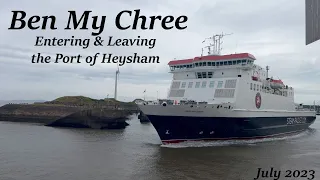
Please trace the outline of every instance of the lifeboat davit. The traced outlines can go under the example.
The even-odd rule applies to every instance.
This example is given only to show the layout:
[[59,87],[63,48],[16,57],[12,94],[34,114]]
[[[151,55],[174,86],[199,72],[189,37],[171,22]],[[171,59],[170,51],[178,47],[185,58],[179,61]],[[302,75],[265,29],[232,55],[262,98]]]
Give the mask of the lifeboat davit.
[[281,81],[283,80],[278,79],[280,80],[275,80],[271,79],[270,82],[270,84],[271,88],[275,89],[279,89],[284,87],[285,86],[283,82]]

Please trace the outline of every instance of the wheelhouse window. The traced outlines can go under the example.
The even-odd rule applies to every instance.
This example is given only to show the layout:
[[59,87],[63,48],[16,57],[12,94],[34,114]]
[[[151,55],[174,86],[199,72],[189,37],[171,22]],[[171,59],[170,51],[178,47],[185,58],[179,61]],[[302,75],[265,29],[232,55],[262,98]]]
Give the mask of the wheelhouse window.
[[200,79],[202,78],[202,74],[199,72],[197,72],[197,78]]
[[188,87],[188,88],[192,88],[193,84],[193,82],[189,82]]
[[208,62],[208,66],[211,66],[212,64],[212,62]]
[[212,78],[213,74],[213,72],[208,72],[208,78]]
[[202,72],[202,78],[207,78],[207,73],[206,72]]

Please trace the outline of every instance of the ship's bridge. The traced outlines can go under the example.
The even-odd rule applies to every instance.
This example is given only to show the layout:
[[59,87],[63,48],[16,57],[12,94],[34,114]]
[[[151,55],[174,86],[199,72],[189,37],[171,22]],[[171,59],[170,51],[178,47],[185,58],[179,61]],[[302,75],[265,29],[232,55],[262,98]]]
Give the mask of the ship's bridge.
[[197,69],[215,69],[220,68],[218,69],[225,68],[239,68],[248,69],[252,68],[253,64],[256,59],[252,54],[246,53],[238,53],[240,54],[219,55],[212,55],[196,57],[192,59],[174,60],[169,62],[168,64],[170,68],[170,72],[176,72],[192,70]]

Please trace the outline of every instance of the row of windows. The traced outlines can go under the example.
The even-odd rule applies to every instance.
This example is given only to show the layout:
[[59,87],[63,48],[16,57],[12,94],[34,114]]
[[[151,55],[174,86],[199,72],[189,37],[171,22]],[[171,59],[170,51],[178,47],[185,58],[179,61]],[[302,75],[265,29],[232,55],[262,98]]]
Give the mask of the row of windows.
[[191,64],[182,65],[170,66],[171,71],[172,70],[179,69],[185,69],[197,67],[208,66],[227,66],[231,65],[248,64],[253,64],[253,60],[250,60],[244,59],[242,60],[225,61],[206,62],[198,62]]
[[[260,85],[252,83],[250,83],[250,90],[264,92],[267,90],[267,87]],[[290,95],[288,96],[293,96],[293,92],[289,92],[289,93],[288,95],[286,91],[284,91],[282,95],[285,96]]]
[[235,89],[216,89],[214,96],[216,98],[233,98],[235,93]]
[[212,78],[213,76],[213,72],[198,72],[197,71],[196,76],[198,79],[205,78]]
[[[203,81],[202,83],[200,82],[196,82],[195,84],[195,88],[206,88],[207,86],[207,81]],[[223,81],[218,81],[217,88],[222,88],[223,86]],[[215,82],[216,81],[210,81],[209,83],[209,87],[212,88],[214,88]],[[186,82],[182,82],[181,87],[182,89],[186,88]],[[188,88],[193,88],[193,82],[189,82],[188,84]]]
[[194,65],[195,67],[208,66],[222,66],[231,65],[246,64],[253,64],[253,60],[248,60],[244,59],[242,60],[226,61],[210,62],[203,62],[195,63]]
[[262,91],[262,89],[266,89],[267,88],[260,85],[251,83],[250,86],[250,90],[258,91]]

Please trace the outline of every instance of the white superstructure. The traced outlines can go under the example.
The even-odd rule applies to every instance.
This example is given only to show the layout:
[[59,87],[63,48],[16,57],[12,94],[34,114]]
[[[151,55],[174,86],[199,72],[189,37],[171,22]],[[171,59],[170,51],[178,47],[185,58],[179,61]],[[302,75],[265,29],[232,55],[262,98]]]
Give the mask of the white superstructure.
[[283,85],[282,80],[267,80],[267,73],[265,69],[259,66],[254,64],[255,57],[247,53],[242,54],[235,54],[220,56],[212,55],[200,57],[193,60],[185,61],[171,61],[169,64],[173,78],[169,92],[168,98],[177,101],[178,103],[182,100],[187,100],[204,101],[210,104],[223,103],[235,103],[235,106],[247,109],[256,109],[255,104],[248,102],[253,102],[257,92],[260,92],[262,101],[260,109],[280,109],[293,110],[295,109],[294,100],[294,89],[291,87]]
[[175,101],[175,104],[180,102],[182,100],[193,100],[199,102],[203,101],[209,104],[233,103],[235,107],[243,109],[257,109],[255,102],[256,95],[259,91],[262,100],[261,105],[258,109],[264,109],[269,110],[273,109],[282,110],[295,110],[294,97],[294,89],[288,85],[284,85],[282,81],[273,79],[267,77],[269,68],[265,69],[254,63],[256,59],[254,56],[248,53],[241,53],[239,54],[234,54],[224,55],[216,54],[205,56],[196,57],[192,59],[170,61],[168,65],[170,66],[170,71],[173,75],[173,79],[171,85],[167,98]]

